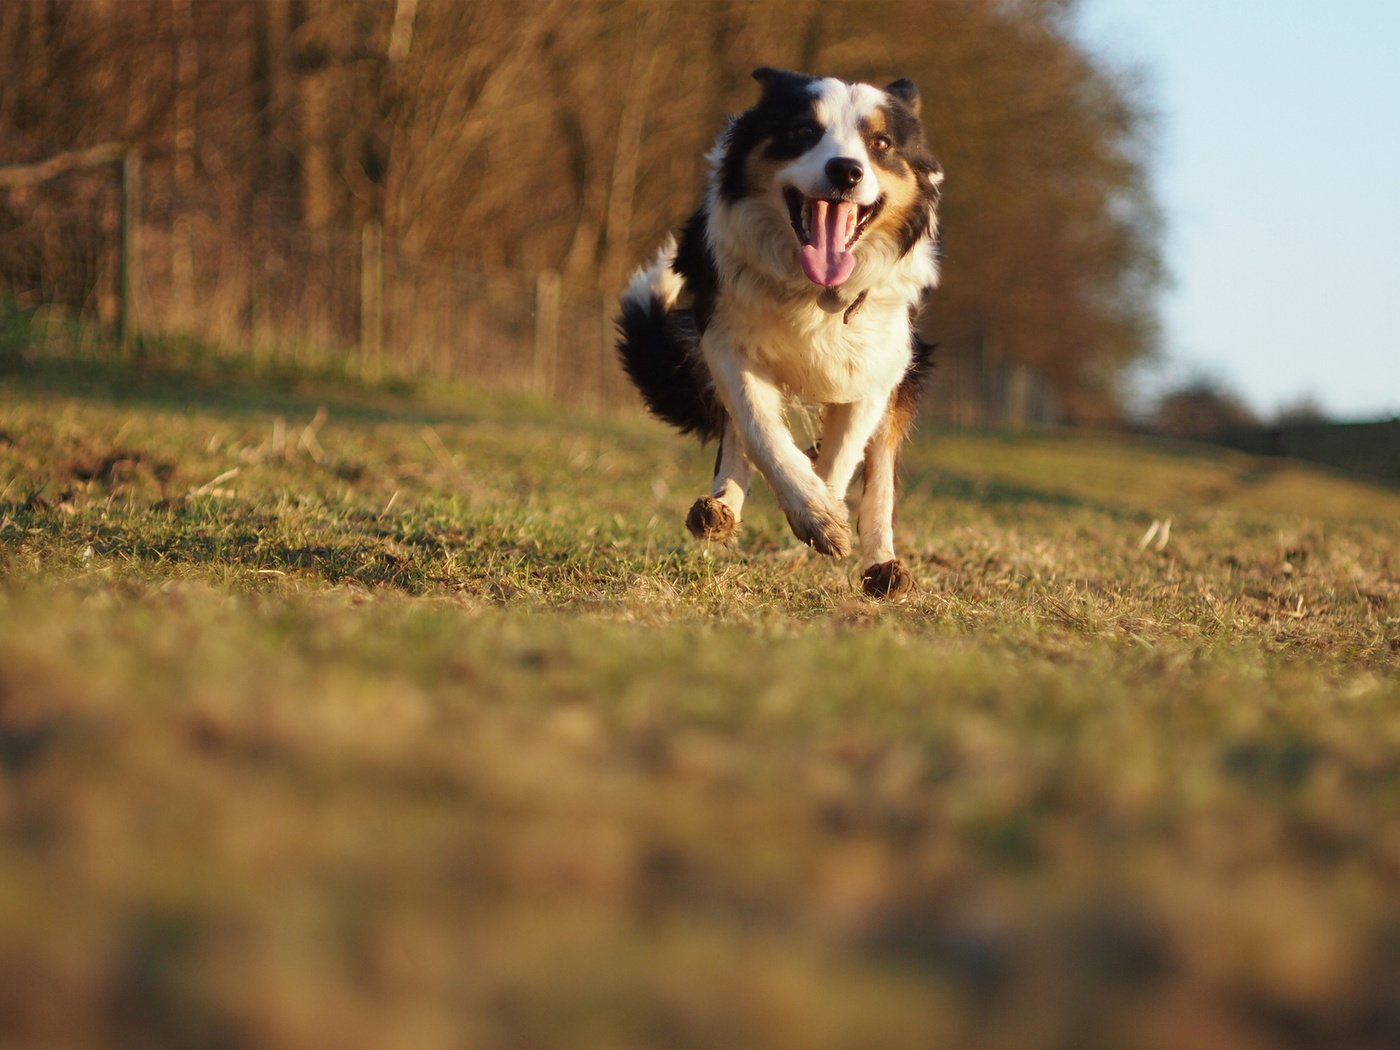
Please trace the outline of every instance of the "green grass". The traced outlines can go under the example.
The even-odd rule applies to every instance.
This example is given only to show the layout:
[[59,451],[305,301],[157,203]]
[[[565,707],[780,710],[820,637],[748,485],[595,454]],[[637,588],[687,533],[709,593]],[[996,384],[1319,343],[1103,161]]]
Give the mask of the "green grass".
[[[907,456],[899,538],[921,588],[896,606],[860,597],[857,569],[797,550],[767,492],[757,491],[737,549],[706,549],[683,534],[683,512],[705,486],[710,458],[646,419],[589,419],[447,390],[403,391],[184,368],[146,375],[80,360],[15,366],[0,379],[0,1042],[7,1047],[1220,1047],[1393,1047],[1400,1026],[1400,494],[1291,465],[1113,437],[924,435]],[[1170,518],[1169,542],[1139,548],[1151,523]]]

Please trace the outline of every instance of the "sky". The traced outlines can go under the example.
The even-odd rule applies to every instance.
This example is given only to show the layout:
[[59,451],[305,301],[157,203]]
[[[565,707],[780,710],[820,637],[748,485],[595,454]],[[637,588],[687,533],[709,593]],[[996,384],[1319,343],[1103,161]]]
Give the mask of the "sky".
[[1141,399],[1197,377],[1213,379],[1241,397],[1264,418],[1309,399],[1339,421],[1400,416],[1400,0],[1080,0],[1079,35],[1114,67],[1140,73],[1155,120],[1152,173],[1167,224],[1164,254],[1171,281],[1161,300],[1164,361],[1138,377]]

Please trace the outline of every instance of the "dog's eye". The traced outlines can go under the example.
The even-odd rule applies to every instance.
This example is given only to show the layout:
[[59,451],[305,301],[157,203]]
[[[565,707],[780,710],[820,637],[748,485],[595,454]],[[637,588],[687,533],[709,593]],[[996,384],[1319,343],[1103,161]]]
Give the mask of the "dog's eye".
[[814,122],[806,121],[788,127],[784,135],[790,143],[797,145],[804,145],[814,143],[821,137],[822,131],[821,127]]
[[872,150],[878,153],[884,153],[889,151],[893,146],[892,138],[885,134],[876,134],[871,140],[870,146]]

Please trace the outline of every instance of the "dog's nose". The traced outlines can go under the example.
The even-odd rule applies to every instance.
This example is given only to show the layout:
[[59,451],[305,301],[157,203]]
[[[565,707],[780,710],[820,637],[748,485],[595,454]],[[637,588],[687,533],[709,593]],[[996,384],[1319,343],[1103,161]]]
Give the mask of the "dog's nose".
[[863,178],[863,168],[860,162],[851,158],[837,157],[828,161],[825,168],[826,174],[833,186],[839,190],[854,188]]

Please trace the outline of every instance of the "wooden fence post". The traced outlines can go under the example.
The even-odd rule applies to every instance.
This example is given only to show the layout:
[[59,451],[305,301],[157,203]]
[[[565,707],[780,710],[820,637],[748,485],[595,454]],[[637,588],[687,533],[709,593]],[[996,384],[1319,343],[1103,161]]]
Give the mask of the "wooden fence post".
[[600,370],[599,387],[600,405],[606,409],[612,409],[614,397],[612,376],[615,367],[614,350],[614,329],[613,304],[606,298],[601,298],[600,303]]
[[0,166],[0,187],[36,186],[68,171],[117,165],[120,183],[120,256],[118,333],[122,352],[129,353],[136,345],[139,322],[137,302],[139,280],[140,156],[137,150],[123,143],[107,142],[80,150],[66,152],[36,163]]
[[376,220],[365,223],[361,233],[360,332],[361,374],[378,376],[382,371],[384,324],[384,286],[382,226]]
[[1005,367],[1006,373],[1006,404],[1003,426],[1012,430],[1024,430],[1031,424],[1030,396],[1031,372],[1026,366],[1018,362],[1008,362]]
[[532,386],[534,394],[553,397],[559,344],[561,280],[558,271],[544,270],[537,275],[534,326],[534,342]]
[[140,268],[141,182],[141,158],[137,149],[126,149],[120,161],[121,205],[120,234],[120,304],[118,324],[120,346],[123,356],[128,358],[133,355],[138,344],[140,327],[139,302]]

